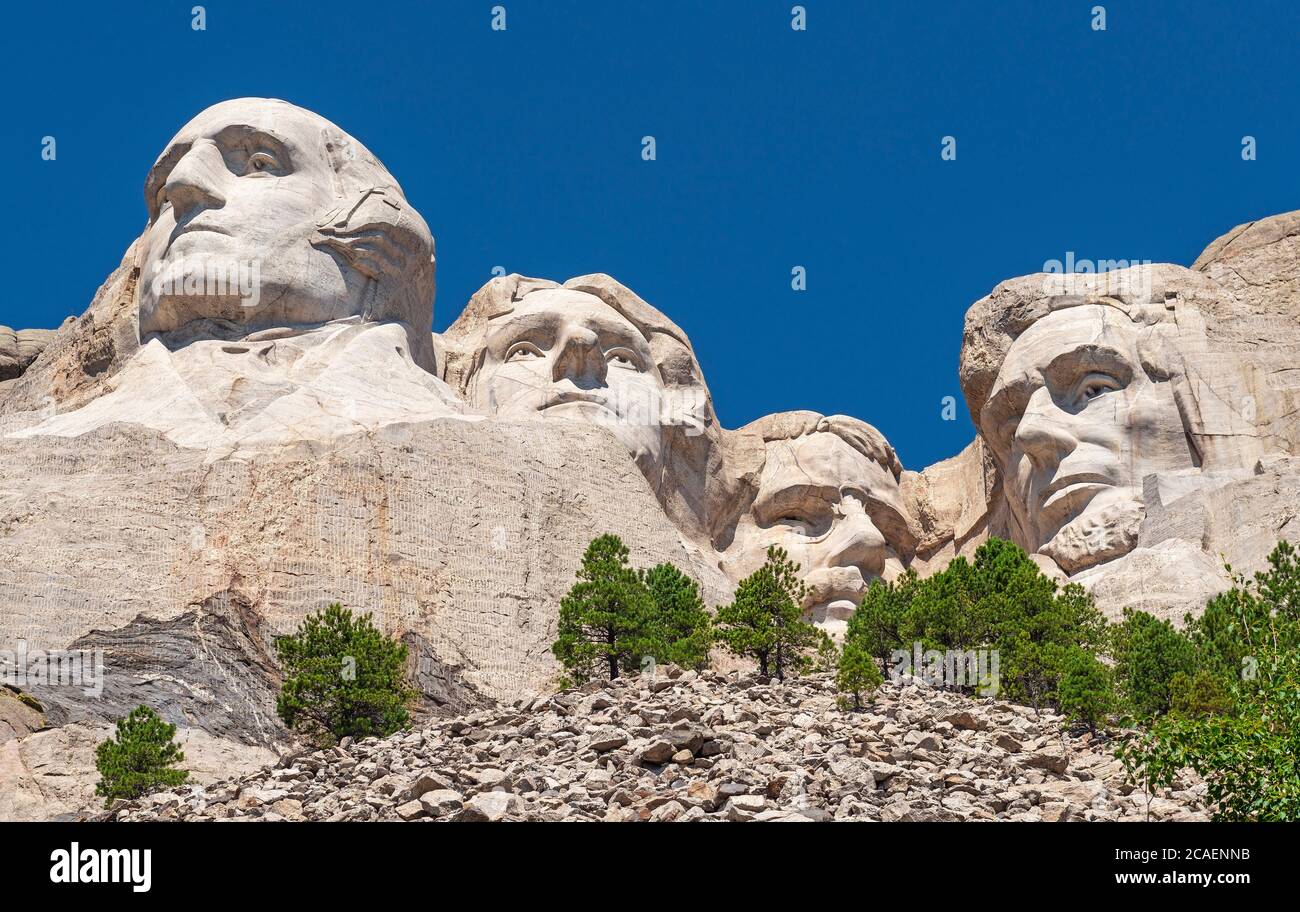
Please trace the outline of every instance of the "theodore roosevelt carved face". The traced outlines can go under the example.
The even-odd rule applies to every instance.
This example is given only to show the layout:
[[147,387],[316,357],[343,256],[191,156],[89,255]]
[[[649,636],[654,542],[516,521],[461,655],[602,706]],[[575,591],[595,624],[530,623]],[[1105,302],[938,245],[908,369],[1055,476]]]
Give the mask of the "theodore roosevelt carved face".
[[891,579],[903,570],[902,560],[914,546],[899,488],[900,466],[892,448],[872,425],[844,416],[823,417],[807,411],[771,415],[738,432],[763,436],[764,459],[752,505],[738,522],[734,539],[723,561],[729,576],[739,579],[762,566],[770,544],[784,548],[801,567],[803,579],[811,591],[805,607],[816,621],[833,627],[851,615],[873,578]]

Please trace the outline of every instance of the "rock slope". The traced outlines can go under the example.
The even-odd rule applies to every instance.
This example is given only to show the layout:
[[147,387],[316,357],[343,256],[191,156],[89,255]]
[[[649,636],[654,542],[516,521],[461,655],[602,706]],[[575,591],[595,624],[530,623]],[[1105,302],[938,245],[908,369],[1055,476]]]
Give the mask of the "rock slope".
[[[439,722],[421,730],[285,756],[275,767],[205,787],[188,787],[115,806],[101,817],[116,820],[535,821],[1069,821],[1144,820],[1148,813],[1147,795],[1129,787],[1105,739],[1065,732],[1061,717],[993,700],[972,699],[907,682],[885,684],[862,714],[839,711],[831,679],[823,675],[782,683],[736,673],[662,671],[656,676],[593,683],[574,690]],[[1152,820],[1206,820],[1203,784],[1186,781],[1148,803]]]

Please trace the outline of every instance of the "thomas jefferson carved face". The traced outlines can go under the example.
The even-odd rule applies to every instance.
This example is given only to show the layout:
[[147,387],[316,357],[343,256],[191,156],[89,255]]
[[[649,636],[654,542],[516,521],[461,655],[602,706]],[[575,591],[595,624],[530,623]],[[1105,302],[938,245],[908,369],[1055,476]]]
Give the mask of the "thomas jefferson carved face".
[[432,239],[419,216],[408,207],[393,179],[363,146],[323,118],[284,102],[268,99],[238,99],[209,108],[184,127],[168,145],[145,181],[150,223],[143,238],[140,304],[140,334],[168,331],[200,318],[263,326],[310,325],[355,315],[398,317],[427,332],[432,306]]
[[1090,304],[1054,311],[1028,327],[1011,346],[980,416],[980,425],[1003,468],[1010,504],[1031,548],[1052,557],[1070,574],[1130,551],[1143,514],[1142,482],[1148,474],[1189,469],[1197,464],[1169,382],[1149,375],[1140,350],[1144,328],[1118,309],[1104,304]]
[[659,408],[665,388],[645,336],[635,325],[596,296],[560,287],[529,292],[509,313],[491,321],[482,362],[471,382],[470,393],[474,406],[504,418],[548,418],[590,422],[608,426],[645,469],[660,464],[663,447]]
[[[895,473],[831,430],[820,430],[790,439],[769,440],[755,500],[749,512],[740,519],[724,567],[733,578],[739,579],[762,566],[768,545],[782,546],[798,564],[811,593],[805,605],[816,622],[842,622],[853,612],[872,578],[892,579],[903,570],[900,555],[909,550],[911,537]],[[821,421],[847,422],[852,419],[836,418]]]

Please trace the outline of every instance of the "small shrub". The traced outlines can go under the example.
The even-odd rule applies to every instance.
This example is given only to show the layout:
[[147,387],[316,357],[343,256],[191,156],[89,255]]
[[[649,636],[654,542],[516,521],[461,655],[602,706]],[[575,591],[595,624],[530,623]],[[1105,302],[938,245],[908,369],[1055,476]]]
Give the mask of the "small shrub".
[[1218,676],[1201,668],[1193,675],[1180,671],[1170,680],[1171,714],[1194,718],[1215,715],[1227,715],[1233,712],[1233,699],[1229,690]]
[[176,726],[165,722],[148,706],[140,705],[117,724],[115,735],[97,746],[96,753],[96,767],[101,777],[96,787],[96,794],[105,797],[105,807],[110,806],[117,799],[134,799],[185,783],[189,772],[173,767],[184,760],[184,752],[173,742]]
[[835,685],[841,696],[840,707],[857,712],[862,711],[864,699],[870,696],[883,682],[883,677],[871,651],[860,639],[846,635],[845,643],[840,653]]
[[1146,719],[1169,712],[1172,702],[1170,686],[1175,674],[1195,672],[1196,652],[1191,640],[1168,622],[1159,620],[1147,612],[1125,609],[1125,619],[1116,632],[1116,676],[1131,711],[1139,718]]

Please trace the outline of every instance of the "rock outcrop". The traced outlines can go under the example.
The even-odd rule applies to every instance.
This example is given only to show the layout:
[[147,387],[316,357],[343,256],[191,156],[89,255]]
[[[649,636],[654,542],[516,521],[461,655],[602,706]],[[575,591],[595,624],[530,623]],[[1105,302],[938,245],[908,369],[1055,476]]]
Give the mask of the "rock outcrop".
[[1063,730],[1061,717],[991,700],[975,700],[911,683],[886,684],[861,714],[836,709],[833,682],[822,676],[781,683],[744,675],[662,671],[658,678],[634,676],[440,722],[422,730],[286,756],[275,767],[205,786],[183,788],[114,806],[107,818],[119,820],[672,821],[1086,821],[1206,819],[1203,785],[1189,780],[1152,797],[1126,783],[1111,740]]
[[[0,821],[74,820],[103,809],[104,799],[94,794],[99,777],[95,769],[95,747],[113,734],[113,726],[103,723],[75,723],[54,728],[41,729],[26,737],[0,743]],[[268,748],[252,746],[213,736],[197,726],[179,727],[175,738],[185,755],[185,765],[194,784],[200,786],[247,773],[275,762],[276,753]]]
[[57,332],[56,330],[33,329],[15,330],[0,325],[0,382],[11,380],[21,375],[48,345]]

